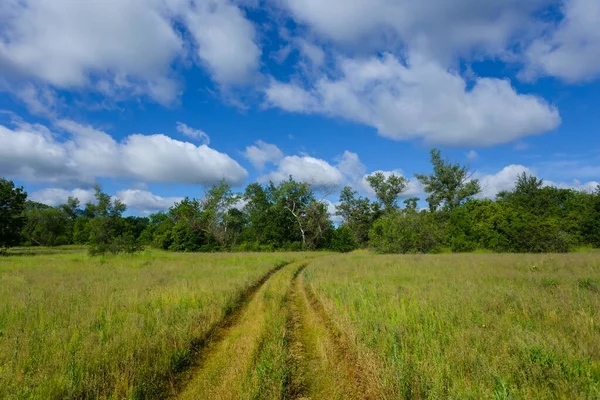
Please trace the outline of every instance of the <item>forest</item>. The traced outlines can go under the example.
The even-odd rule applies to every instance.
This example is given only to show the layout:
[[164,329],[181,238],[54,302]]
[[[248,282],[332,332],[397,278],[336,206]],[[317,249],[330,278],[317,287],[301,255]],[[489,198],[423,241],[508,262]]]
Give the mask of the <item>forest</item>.
[[317,186],[292,179],[276,183],[251,183],[240,193],[234,192],[228,183],[223,181],[207,189],[202,198],[186,198],[166,211],[145,216],[124,216],[126,205],[96,187],[96,201],[83,204],[76,198],[69,198],[65,204],[54,207],[28,200],[23,188],[6,179],[0,179],[0,252],[12,246],[55,246],[73,244],[88,245],[90,255],[109,253],[134,253],[147,246],[177,252],[330,250],[344,253],[359,248],[368,248],[380,253],[426,253],[483,251],[520,253],[567,252],[581,248],[600,247],[600,186],[592,193],[546,185],[542,179],[524,173],[515,177],[514,189],[498,193],[494,200],[480,198],[481,186],[468,167],[443,158],[439,150],[433,149],[431,153],[432,172],[414,175],[424,188],[428,209],[418,209],[419,198],[403,196],[409,181],[403,176],[378,173],[369,176],[367,180],[375,195],[374,199],[362,196],[349,185],[341,189],[335,213],[339,222],[333,222],[325,200],[335,192],[337,188]]

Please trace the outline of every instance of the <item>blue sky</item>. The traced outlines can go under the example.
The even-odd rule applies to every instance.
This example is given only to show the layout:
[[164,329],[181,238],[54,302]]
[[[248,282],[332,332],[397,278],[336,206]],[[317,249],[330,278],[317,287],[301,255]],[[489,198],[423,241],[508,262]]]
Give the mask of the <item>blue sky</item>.
[[[414,173],[430,171],[428,150],[437,146],[452,160],[470,165],[484,186],[482,196],[493,197],[499,190],[510,189],[517,174],[523,171],[541,176],[550,184],[592,191],[600,179],[600,147],[597,142],[600,124],[600,3],[596,0],[424,0],[417,2],[409,0],[89,0],[7,0],[0,4],[0,174],[24,186],[32,199],[54,205],[73,195],[89,201],[94,183],[126,202],[133,214],[143,214],[166,208],[185,195],[201,197],[205,187],[225,177],[237,190],[254,181],[280,180],[288,176],[318,184],[352,186],[365,195],[371,195],[363,177],[375,171],[402,174],[411,180]],[[407,195],[426,197],[413,178]]]

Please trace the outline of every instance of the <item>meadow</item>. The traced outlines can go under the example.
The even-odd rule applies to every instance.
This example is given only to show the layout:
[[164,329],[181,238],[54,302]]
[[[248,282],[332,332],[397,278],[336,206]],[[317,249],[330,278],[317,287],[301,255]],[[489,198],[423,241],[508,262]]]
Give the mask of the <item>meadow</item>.
[[221,253],[217,254],[146,252],[132,256],[88,257],[84,251],[73,248],[60,251],[44,251],[40,254],[24,250],[0,259],[0,398],[17,399],[142,399],[165,398],[198,399],[276,399],[299,398],[326,399],[472,398],[600,398],[600,253],[528,255],[496,254],[377,255],[366,252],[340,253]]
[[159,398],[169,392],[174,376],[189,365],[195,348],[199,347],[211,328],[236,306],[247,290],[275,267],[302,257],[304,253],[250,254],[184,254],[152,252],[131,256],[115,256],[107,258],[89,258],[85,252],[69,250],[47,254],[0,257],[0,398],[62,399],[67,398]]
[[579,254],[553,255],[467,254],[380,256],[361,254],[322,258],[311,264],[304,274],[309,290],[323,306],[335,329],[344,333],[364,371],[367,384],[379,398],[600,398],[600,257],[596,254]]

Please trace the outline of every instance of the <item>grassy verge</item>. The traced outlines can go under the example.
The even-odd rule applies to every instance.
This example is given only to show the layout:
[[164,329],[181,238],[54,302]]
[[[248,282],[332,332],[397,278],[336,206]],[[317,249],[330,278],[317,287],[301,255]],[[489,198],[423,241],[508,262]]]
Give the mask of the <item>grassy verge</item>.
[[302,264],[295,263],[286,266],[265,282],[252,297],[234,323],[224,329],[221,335],[205,351],[197,366],[191,370],[192,379],[178,398],[182,399],[282,399],[289,376],[287,362],[286,327],[286,297],[293,274]]
[[356,254],[318,259],[305,270],[304,277],[329,316],[339,329],[347,334],[358,352],[373,352],[378,361],[375,371],[384,397],[501,398],[600,398],[600,265],[598,253],[559,255],[499,255],[495,254],[387,256]]
[[199,340],[238,303],[240,294],[279,263],[305,257],[302,253],[253,254],[175,254],[152,252],[139,255],[92,259],[79,251],[31,256],[10,256],[0,258],[0,398],[66,399],[71,398],[154,398],[167,392],[174,376],[186,367]]

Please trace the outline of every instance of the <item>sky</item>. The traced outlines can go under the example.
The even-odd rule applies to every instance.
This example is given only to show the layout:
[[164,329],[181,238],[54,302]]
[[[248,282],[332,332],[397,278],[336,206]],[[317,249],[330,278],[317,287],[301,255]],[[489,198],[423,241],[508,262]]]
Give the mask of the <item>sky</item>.
[[518,173],[526,172],[542,178],[550,185],[593,191],[600,178],[600,0],[164,0],[3,0],[0,4],[0,176],[25,187],[30,199],[55,206],[76,195],[83,203],[92,200],[94,184],[126,203],[131,214],[143,215],[165,209],[186,196],[202,198],[206,188],[224,178],[239,192],[250,182],[280,181],[289,177],[319,185],[351,186],[363,195],[372,196],[364,177],[377,171],[400,174],[411,181],[405,196],[427,197],[412,174],[430,172],[429,152],[434,146],[452,161],[468,165],[483,185],[482,197],[493,198],[498,191],[511,189]]

